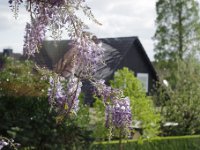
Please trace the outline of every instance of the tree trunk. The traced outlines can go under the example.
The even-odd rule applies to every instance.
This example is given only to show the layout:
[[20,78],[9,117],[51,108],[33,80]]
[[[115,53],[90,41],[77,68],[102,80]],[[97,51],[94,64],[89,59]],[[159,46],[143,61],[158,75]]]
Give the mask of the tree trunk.
[[182,34],[183,30],[182,13],[182,3],[180,7],[178,10],[178,41],[179,39],[178,43],[179,45],[178,52],[178,56],[182,61],[183,57],[183,32]]

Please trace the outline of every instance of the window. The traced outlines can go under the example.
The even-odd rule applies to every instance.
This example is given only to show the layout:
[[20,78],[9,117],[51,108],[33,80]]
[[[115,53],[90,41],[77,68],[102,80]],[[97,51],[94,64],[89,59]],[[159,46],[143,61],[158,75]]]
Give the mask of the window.
[[149,81],[148,77],[149,79],[148,73],[137,73],[137,77],[141,82],[143,86],[145,91],[148,92],[148,79]]

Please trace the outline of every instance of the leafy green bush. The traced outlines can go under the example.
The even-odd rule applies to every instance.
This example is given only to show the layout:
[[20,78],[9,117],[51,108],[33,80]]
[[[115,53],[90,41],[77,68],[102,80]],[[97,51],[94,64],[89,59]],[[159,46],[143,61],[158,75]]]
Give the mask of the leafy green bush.
[[128,96],[130,98],[131,102],[131,107],[133,119],[135,121],[141,121],[141,127],[143,130],[143,137],[151,137],[156,136],[159,132],[160,122],[161,118],[159,114],[154,106],[153,101],[150,97],[146,96],[146,93],[142,86],[141,82],[134,76],[134,73],[127,68],[123,68],[123,69],[117,71],[114,75],[114,79],[110,82],[112,87],[122,89],[124,93],[124,96]]
[[90,132],[84,125],[83,121],[88,122],[87,118],[89,118],[85,112],[87,108],[84,106],[81,107],[77,118],[65,119],[61,123],[57,123],[57,118],[55,113],[50,111],[48,102],[47,98],[27,97],[0,97],[0,134],[6,137],[11,138],[15,140],[15,142],[20,143],[22,148],[27,147],[33,147],[37,149],[70,149],[74,147],[78,148],[81,147],[86,148],[91,141],[90,136]]
[[[139,142],[135,140],[131,140],[123,141],[123,149],[126,150],[199,150],[200,148],[200,137],[199,135],[197,136],[183,136],[169,137],[165,137],[153,138],[150,140],[144,140]],[[107,142],[97,143],[97,142],[92,145],[90,149],[93,150],[114,150],[119,149],[119,142],[117,141],[110,141],[112,142]]]
[[108,128],[105,127],[105,107],[103,103],[99,98],[95,97],[96,100],[95,101],[93,105],[93,108],[89,109],[91,110],[90,112],[91,124],[90,122],[93,131],[92,134],[92,135],[95,140],[96,141],[100,141],[108,139],[110,137],[110,133]]
[[[114,78],[111,82],[111,86],[115,88],[122,89],[124,93],[124,95],[129,97],[131,101],[131,107],[133,118],[133,120],[137,121],[141,121],[141,127],[143,131],[143,136],[144,138],[156,136],[159,132],[160,122],[161,118],[159,114],[157,113],[152,100],[150,97],[146,96],[146,94],[139,80],[135,77],[133,72],[128,70],[128,68],[124,68],[121,70],[119,70],[115,73]],[[97,142],[98,141],[107,140],[113,138],[111,139],[116,139],[127,138],[127,136],[124,136],[120,138],[120,130],[116,130],[108,129],[105,126],[105,108],[100,98],[96,97],[95,98],[96,100],[92,111],[94,115],[92,115],[93,125],[93,136]]]
[[177,61],[178,65],[178,69],[174,72],[176,76],[175,75],[174,79],[176,82],[175,86],[169,83],[168,86],[161,85],[158,89],[158,93],[154,98],[157,104],[159,104],[161,108],[161,112],[165,122],[172,122],[177,123],[177,126],[166,126],[168,127],[163,126],[162,131],[162,135],[189,135],[200,134],[200,125],[199,127],[200,121],[200,106],[199,108],[200,103],[199,98],[200,100],[200,90],[199,86],[200,78],[200,63],[199,59],[198,59],[191,55],[191,56],[186,57],[185,60],[179,60]]
[[36,69],[33,62],[27,60],[25,61],[20,61],[9,57],[7,58],[3,58],[3,67],[0,71],[0,96],[8,95],[17,97],[18,96],[30,96],[34,97],[39,96],[46,96],[48,84],[47,76],[46,78],[42,77],[42,73],[37,70]]
[[87,149],[91,141],[91,136],[90,138],[91,131],[89,130],[87,125],[89,121],[89,108],[83,104],[81,100],[80,106],[80,110],[77,115],[79,117],[69,118],[62,118],[62,122],[59,122],[60,119],[55,112],[50,109],[50,105],[48,103],[48,99],[46,95],[48,84],[46,79],[41,79],[42,77],[41,73],[34,69],[33,63],[29,61],[22,62],[15,60],[11,58],[6,58],[4,66],[0,74],[0,135],[1,135],[10,139],[12,138],[16,142],[21,144],[21,149],[60,149],[58,150],[67,149]]

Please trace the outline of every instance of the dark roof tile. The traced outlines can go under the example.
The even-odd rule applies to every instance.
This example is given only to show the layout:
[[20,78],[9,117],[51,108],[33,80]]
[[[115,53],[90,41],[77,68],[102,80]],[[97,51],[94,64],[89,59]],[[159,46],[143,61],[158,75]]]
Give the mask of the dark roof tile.
[[[150,67],[153,73],[156,74],[156,73],[144,49],[139,41],[138,37],[120,37],[116,38],[102,38],[98,39],[102,42],[102,46],[105,50],[105,53],[104,58],[105,64],[101,64],[95,75],[96,78],[101,79],[106,79],[104,80],[110,79],[110,78],[117,69],[119,69],[120,64],[123,60],[128,52],[128,51],[132,50],[132,48],[133,44],[137,44],[140,48],[137,50],[140,50],[146,62]],[[71,47],[69,43],[71,42],[68,40],[63,40],[61,41],[44,41],[43,45],[39,54],[37,54],[35,58],[34,58],[36,62],[42,66],[48,67],[48,68],[52,69],[54,65],[58,62]]]

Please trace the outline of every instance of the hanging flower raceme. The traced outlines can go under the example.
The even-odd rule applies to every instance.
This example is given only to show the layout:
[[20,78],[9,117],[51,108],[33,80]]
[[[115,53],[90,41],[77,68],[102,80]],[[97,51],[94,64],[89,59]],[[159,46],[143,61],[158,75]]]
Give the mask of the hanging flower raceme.
[[37,52],[38,52],[40,48],[45,37],[45,31],[46,33],[45,24],[48,22],[44,20],[47,18],[43,16],[41,16],[35,19],[33,19],[31,24],[27,23],[25,31],[26,31],[25,40],[23,49],[24,53],[28,55],[29,56],[33,55]]
[[91,78],[97,70],[98,63],[103,63],[102,59],[104,51],[101,47],[99,43],[95,43],[91,38],[91,34],[83,31],[88,28],[81,19],[77,15],[76,11],[82,11],[87,17],[95,22],[95,23],[100,24],[94,17],[89,7],[85,4],[85,0],[41,0],[13,0],[9,1],[10,5],[15,6],[14,4],[17,3],[20,5],[21,3],[26,2],[25,4],[28,12],[30,13],[31,19],[31,23],[27,23],[26,28],[25,40],[23,49],[25,54],[29,56],[33,56],[41,49],[42,43],[45,37],[46,31],[50,29],[52,33],[52,37],[55,39],[60,39],[62,32],[62,28],[69,32],[68,33],[69,38],[72,40],[74,47],[76,47],[78,52],[77,52],[74,61],[72,76],[73,75],[78,72],[80,78],[85,79]]
[[[64,28],[67,32],[68,30],[68,35],[70,39],[77,42],[78,40],[76,39],[83,39],[82,36],[85,29],[88,28],[81,19],[77,15],[76,11],[82,11],[84,15],[95,22],[95,23],[100,24],[94,17],[89,7],[85,4],[85,0],[9,0],[10,7],[12,7],[12,10],[17,17],[18,13],[19,7],[23,2],[26,6],[26,10],[30,13],[31,21],[31,23],[27,24],[26,29],[25,42],[24,46],[24,50],[28,56],[32,56],[33,55],[37,52],[39,52],[39,46],[41,46],[41,41],[43,41],[45,36],[45,31],[50,29],[51,32],[52,30],[52,37],[57,40],[61,38],[62,31]],[[85,45],[82,43],[84,45],[81,45],[81,49],[85,49]]]
[[89,78],[93,77],[93,76],[96,72],[98,68],[99,64],[104,63],[102,60],[103,60],[104,50],[101,46],[101,44],[96,43],[88,37],[85,37],[80,40],[82,41],[77,41],[76,43],[78,50],[77,58],[78,58],[76,65],[77,66],[79,66],[79,71],[81,72],[80,76],[84,78]]
[[[126,98],[122,98],[118,100],[116,100],[112,103],[114,103],[112,108],[110,112],[112,115],[112,122],[114,126],[118,128],[129,127],[131,126],[132,118],[131,110],[130,105],[130,101],[128,97],[124,97]],[[108,119],[110,119],[109,117]]]
[[121,91],[117,89],[112,89],[112,88],[105,85],[103,80],[101,80],[97,82],[94,82],[94,84],[97,89],[97,93],[102,96],[106,109],[105,108],[106,127],[113,126],[117,128],[129,128],[131,125],[132,121],[132,117],[130,105],[130,101],[128,97],[125,97],[124,99],[123,95],[122,91]]
[[[59,113],[63,115],[65,115],[76,114],[79,108],[78,105],[79,105],[79,101],[78,97],[81,91],[81,88],[82,84],[79,80],[78,78],[71,76],[67,82],[66,82],[64,78],[58,78],[60,77],[54,78],[50,77],[50,87],[48,90],[49,102],[54,109]],[[65,89],[64,87],[65,83],[67,85]]]
[[66,97],[67,99],[68,109],[72,112],[76,114],[76,113],[79,109],[79,100],[78,98],[81,91],[82,84],[83,83],[78,80],[81,80],[73,76],[70,76],[70,77],[67,83],[67,97]]

